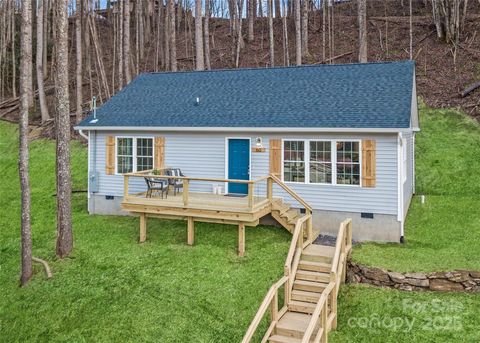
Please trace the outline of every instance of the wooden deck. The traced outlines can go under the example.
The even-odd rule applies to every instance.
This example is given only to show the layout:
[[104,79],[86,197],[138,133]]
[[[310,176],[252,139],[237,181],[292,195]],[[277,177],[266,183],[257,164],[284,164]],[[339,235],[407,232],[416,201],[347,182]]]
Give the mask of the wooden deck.
[[[245,249],[245,226],[258,226],[260,218],[271,213],[275,219],[288,230],[292,231],[299,218],[297,211],[291,208],[280,199],[273,196],[273,183],[277,184],[304,206],[307,214],[312,214],[312,209],[308,204],[280,180],[272,175],[261,177],[255,180],[238,180],[159,175],[153,175],[153,171],[124,174],[124,196],[121,206],[123,210],[140,216],[140,231],[139,240],[142,244],[146,240],[147,228],[147,217],[155,217],[169,219],[187,220],[187,244],[194,245],[194,222],[207,222],[238,225],[239,238],[238,249],[239,255],[243,256]],[[183,191],[174,195],[172,190],[164,199],[159,196],[147,197],[145,192],[133,194],[129,193],[129,181],[131,177],[167,179],[180,179],[183,184]],[[247,185],[248,193],[243,196],[194,192],[190,191],[189,186],[192,182],[221,183],[241,183]],[[261,186],[265,192],[265,196],[255,196],[255,188]],[[312,231],[312,221],[310,215],[307,224],[308,230]]]

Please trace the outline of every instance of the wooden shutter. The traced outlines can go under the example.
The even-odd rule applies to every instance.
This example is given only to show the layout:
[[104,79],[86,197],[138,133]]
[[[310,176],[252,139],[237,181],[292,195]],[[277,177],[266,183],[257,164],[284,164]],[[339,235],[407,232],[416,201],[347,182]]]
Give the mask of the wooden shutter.
[[269,172],[274,175],[278,177],[281,177],[281,162],[282,140],[280,139],[270,139],[269,142],[269,150],[270,148],[269,157]]
[[373,188],[376,184],[376,140],[363,140],[362,143],[362,187],[369,187]]
[[106,174],[109,175],[113,175],[115,172],[115,137],[113,136],[107,136],[106,139]]
[[165,160],[165,138],[163,137],[155,137],[155,141],[154,146],[155,144],[154,155],[154,169],[160,169],[164,168]]

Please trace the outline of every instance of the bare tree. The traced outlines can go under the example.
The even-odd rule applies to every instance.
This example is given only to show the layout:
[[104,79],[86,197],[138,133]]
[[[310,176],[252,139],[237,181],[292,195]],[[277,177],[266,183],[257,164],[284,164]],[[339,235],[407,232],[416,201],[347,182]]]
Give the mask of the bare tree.
[[275,63],[274,62],[274,43],[273,22],[273,4],[272,0],[267,0],[268,8],[268,15],[269,35],[269,47],[270,63],[270,67],[273,67]]
[[[280,4],[280,0],[275,0],[275,4],[274,2],[275,8],[275,18],[281,18],[281,11]],[[273,4],[272,5],[273,7]]]
[[70,162],[70,127],[69,102],[68,57],[68,23],[67,0],[56,0],[55,4],[56,14],[56,29],[57,33],[56,46],[56,55],[55,81],[56,85],[55,90],[56,124],[56,162],[57,216],[57,230],[56,253],[58,257],[63,258],[69,255],[73,248],[73,239],[71,213],[71,185]]
[[[123,62],[123,44],[124,40],[123,35],[123,23],[124,3],[123,1],[119,1],[118,26],[119,30],[118,31],[118,77],[119,89],[120,91],[123,87],[124,83],[123,71],[124,67]],[[89,54],[86,55],[89,56]]]
[[[76,50],[76,120],[78,124],[82,119],[82,108],[83,96],[82,87],[83,83],[82,72],[82,27],[83,5],[82,0],[76,0],[76,7],[75,28]],[[40,2],[43,0],[39,0]]]
[[412,0],[409,0],[409,56],[410,60],[413,60],[413,32],[412,13]]
[[28,117],[30,105],[29,102],[29,79],[28,74],[32,72],[30,67],[32,63],[32,10],[31,12],[32,1],[28,0],[22,0],[21,46],[20,93],[19,141],[19,171],[21,194],[21,274],[20,281],[21,285],[25,285],[30,279],[33,273],[32,264],[32,244],[31,233],[30,210],[29,160],[28,143]]
[[202,0],[195,0],[195,42],[196,64],[196,70],[205,70],[204,57],[203,43],[202,20]]
[[367,12],[366,4],[366,0],[358,0],[358,14],[359,36],[359,63],[367,63],[367,23],[366,16],[367,18],[366,10]]
[[177,71],[177,67],[176,46],[176,36],[175,13],[175,7],[174,0],[168,0],[169,12],[170,15],[169,20],[169,27],[170,45],[169,43],[170,49],[170,70],[173,71]]
[[286,0],[283,0],[283,19],[282,17],[283,25],[283,38],[284,58],[284,66],[290,66],[289,53],[288,30],[287,21],[287,11]]
[[[253,0],[247,0],[248,20],[248,41],[251,42],[254,40],[254,21],[255,5]],[[207,1],[209,0],[205,0]]]
[[296,65],[301,65],[302,63],[301,32],[301,21],[300,4],[300,0],[295,0],[294,4],[295,18],[295,31],[296,53]]
[[205,47],[204,51],[205,55],[205,61],[206,69],[209,70],[211,69],[210,56],[210,37],[209,30],[210,8],[210,0],[205,0],[205,10],[204,31],[204,41]]
[[124,51],[123,55],[124,63],[124,71],[125,81],[127,84],[130,83],[131,79],[130,65],[131,61],[130,40],[130,0],[124,0],[124,9],[123,38],[124,40],[123,45]]
[[43,5],[44,0],[38,0],[37,2],[38,6],[37,11],[36,36],[36,69],[37,83],[41,113],[42,123],[51,118],[48,112],[44,87],[43,64],[43,45],[44,41],[43,34],[43,17],[44,13],[43,9],[44,3]]
[[302,34],[302,57],[304,57],[308,55],[309,54],[308,49],[308,18],[309,4],[309,0],[303,0],[302,7],[301,23],[302,29],[301,36]]

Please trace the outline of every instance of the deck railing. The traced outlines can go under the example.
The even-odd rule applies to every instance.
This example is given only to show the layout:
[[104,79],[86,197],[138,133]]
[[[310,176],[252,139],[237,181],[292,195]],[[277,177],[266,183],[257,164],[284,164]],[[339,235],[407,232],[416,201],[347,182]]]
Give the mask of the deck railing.
[[[246,197],[246,206],[248,211],[254,211],[255,207],[260,207],[264,205],[268,205],[272,199],[267,196],[262,200],[256,199],[255,194],[255,187],[260,185],[261,183],[269,180],[270,176],[265,176],[252,180],[227,179],[221,178],[196,177],[184,176],[176,176],[166,175],[162,173],[153,174],[153,170],[141,171],[143,172],[127,173],[123,174],[124,180],[124,199],[126,200],[130,197],[129,184],[130,178],[136,177],[139,178],[147,178],[145,177],[169,180],[170,179],[181,180],[183,184],[182,196],[183,198],[183,206],[188,208],[190,201],[190,186],[192,182],[204,182],[221,184],[230,183],[246,184],[248,189]],[[160,169],[161,172],[169,168]]]

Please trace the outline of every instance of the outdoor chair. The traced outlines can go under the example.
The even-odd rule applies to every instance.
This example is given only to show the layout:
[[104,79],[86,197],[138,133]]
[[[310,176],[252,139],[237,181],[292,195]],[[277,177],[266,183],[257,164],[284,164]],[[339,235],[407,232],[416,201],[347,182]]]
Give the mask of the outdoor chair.
[[168,193],[168,189],[167,180],[163,179],[156,178],[150,177],[145,177],[145,181],[147,185],[147,191],[146,196],[147,198],[151,198],[153,193],[160,193],[162,200],[165,192],[165,197],[167,197]]
[[[180,189],[183,189],[183,180],[181,179],[169,178],[168,180],[168,184],[172,187],[174,192],[174,196],[178,193]],[[185,176],[178,167],[173,169],[167,169],[165,173],[166,175],[171,176],[179,176],[183,177]]]

